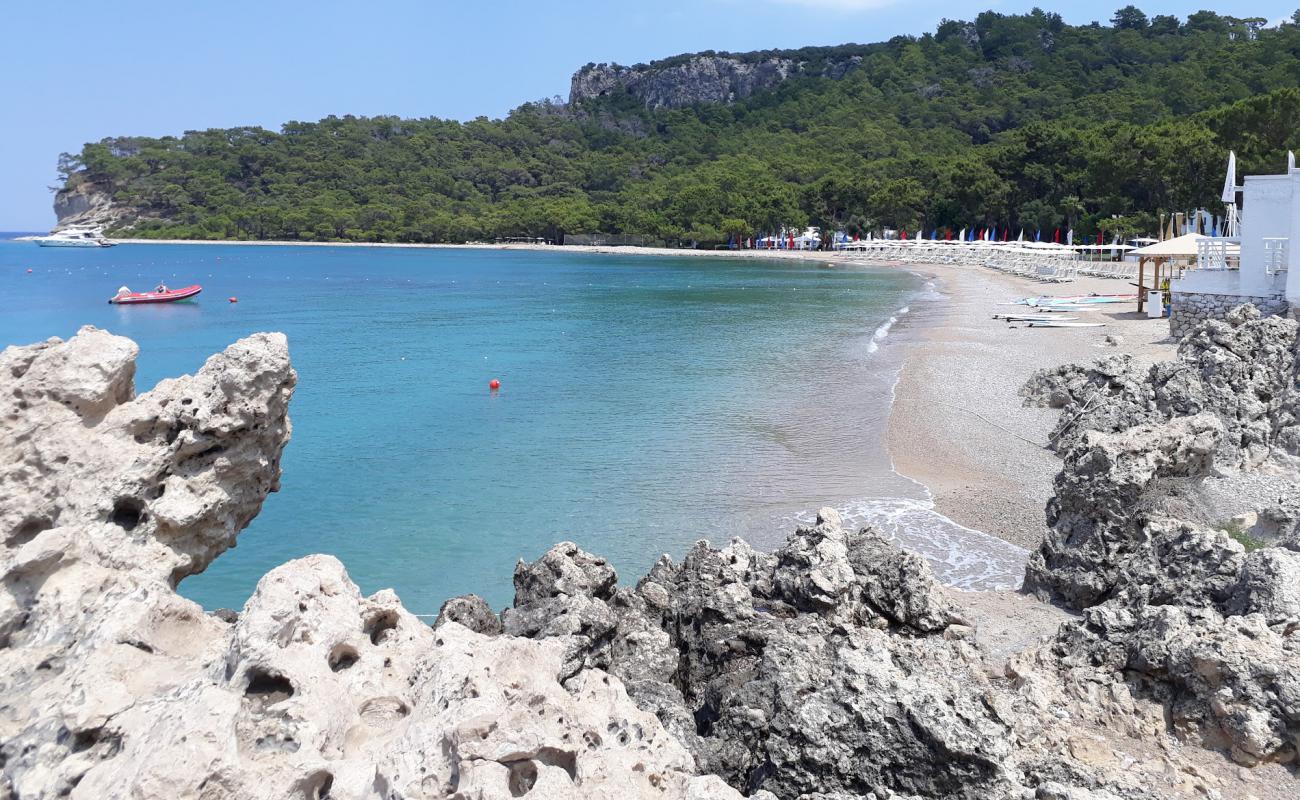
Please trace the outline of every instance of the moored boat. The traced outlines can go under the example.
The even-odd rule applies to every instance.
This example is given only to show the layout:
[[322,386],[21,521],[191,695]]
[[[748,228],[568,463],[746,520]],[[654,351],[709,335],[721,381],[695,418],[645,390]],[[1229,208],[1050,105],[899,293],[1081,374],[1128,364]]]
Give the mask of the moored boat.
[[150,292],[132,292],[125,286],[121,287],[115,296],[109,299],[110,304],[150,304],[174,302],[196,297],[202,290],[200,285],[194,285],[177,289],[170,289],[164,285],[160,285]]
[[99,229],[74,227],[53,233],[49,236],[37,237],[35,240],[40,247],[113,247],[115,243],[105,238]]

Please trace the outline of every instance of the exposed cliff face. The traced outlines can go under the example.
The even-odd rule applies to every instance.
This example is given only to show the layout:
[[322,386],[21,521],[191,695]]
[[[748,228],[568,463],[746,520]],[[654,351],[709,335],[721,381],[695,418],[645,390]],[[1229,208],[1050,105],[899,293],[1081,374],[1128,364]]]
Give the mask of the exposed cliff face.
[[[758,92],[773,89],[792,76],[805,73],[803,64],[790,58],[772,57],[755,61],[720,55],[698,55],[661,66],[628,67],[606,64],[590,65],[579,70],[572,78],[569,101],[571,105],[619,93],[631,94],[648,107],[676,108],[705,103],[728,103],[746,98]],[[816,74],[839,79],[862,60],[854,56],[827,65]]]
[[138,210],[114,202],[110,192],[78,175],[65,187],[55,194],[54,208],[57,218],[55,231],[76,225],[106,228],[124,225],[140,216]]

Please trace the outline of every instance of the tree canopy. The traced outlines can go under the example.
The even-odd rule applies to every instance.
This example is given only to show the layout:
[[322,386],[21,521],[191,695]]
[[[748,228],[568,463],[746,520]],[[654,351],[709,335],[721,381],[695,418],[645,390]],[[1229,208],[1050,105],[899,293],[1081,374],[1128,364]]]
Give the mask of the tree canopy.
[[[524,104],[502,120],[332,116],[316,122],[288,121],[278,132],[255,128],[191,131],[178,137],[111,137],[60,158],[59,171],[66,188],[89,182],[139,214],[118,236],[346,241],[453,242],[511,236],[547,236],[601,232],[709,242],[792,226],[925,229],[979,225],[1033,229],[1070,225],[1087,234],[1117,219],[1136,230],[1154,230],[1157,213],[1215,204],[1227,151],[1235,148],[1243,171],[1281,171],[1287,149],[1300,145],[1300,23],[1264,28],[1261,21],[1197,11],[1184,21],[1127,7],[1117,10],[1109,25],[1066,26],[1059,15],[1038,10],[1020,16],[983,12],[972,22],[944,20],[933,34],[897,37],[879,44],[742,54],[743,60],[779,55],[816,63],[853,61],[839,78],[805,70],[777,87],[732,104],[651,110],[618,93],[574,106],[551,100]],[[682,63],[682,55],[650,66]]]

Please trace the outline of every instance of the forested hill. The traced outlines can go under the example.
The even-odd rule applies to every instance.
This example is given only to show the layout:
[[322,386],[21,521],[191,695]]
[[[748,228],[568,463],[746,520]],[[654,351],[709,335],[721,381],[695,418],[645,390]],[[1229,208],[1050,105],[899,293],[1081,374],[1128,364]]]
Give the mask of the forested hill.
[[1185,18],[1147,16],[1130,5],[1105,24],[1069,26],[1056,13],[982,14],[973,22],[944,21],[934,33],[875,44],[748,54],[695,54],[632,67],[589,65],[575,74],[572,100],[526,103],[501,121],[334,117],[315,122],[288,122],[278,133],[258,128],[194,131],[178,137],[105,139],[61,160],[60,217],[108,221],[113,236],[431,242],[602,232],[707,242],[792,226],[940,228],[990,224],[1049,229],[1068,224],[1082,232],[1153,230],[1155,213],[1215,204],[1228,148],[1236,149],[1243,172],[1281,171],[1287,148],[1300,148],[1300,17],[1277,27],[1203,11]]

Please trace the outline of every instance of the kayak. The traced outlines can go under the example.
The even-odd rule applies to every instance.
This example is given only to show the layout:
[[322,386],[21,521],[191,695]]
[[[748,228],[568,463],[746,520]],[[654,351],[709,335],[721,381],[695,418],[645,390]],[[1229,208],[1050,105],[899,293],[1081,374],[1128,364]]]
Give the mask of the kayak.
[[169,289],[164,291],[150,292],[133,292],[120,294],[110,298],[108,302],[112,304],[145,304],[174,302],[188,299],[197,296],[202,290],[198,284],[178,289]]
[[1053,328],[1081,328],[1104,327],[1104,323],[1070,322],[1054,321],[1029,321],[1028,326],[1032,328],[1036,327]]

